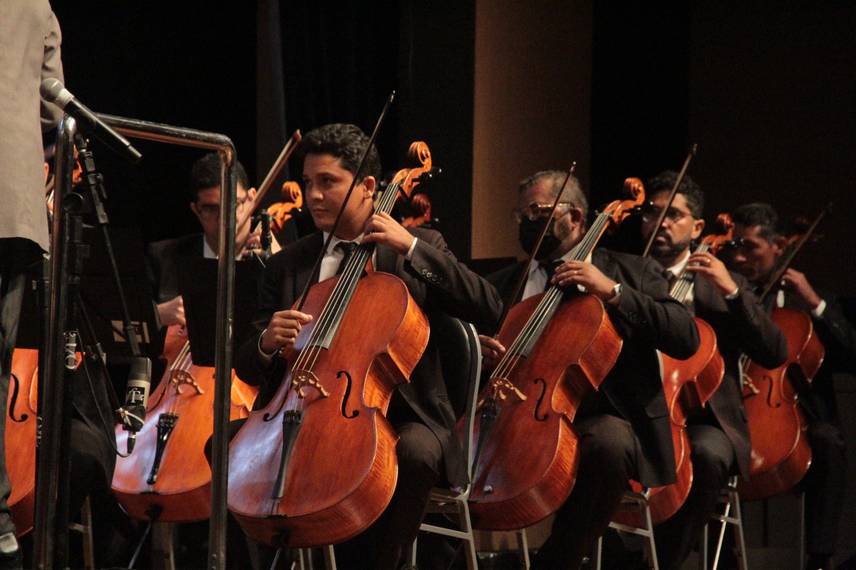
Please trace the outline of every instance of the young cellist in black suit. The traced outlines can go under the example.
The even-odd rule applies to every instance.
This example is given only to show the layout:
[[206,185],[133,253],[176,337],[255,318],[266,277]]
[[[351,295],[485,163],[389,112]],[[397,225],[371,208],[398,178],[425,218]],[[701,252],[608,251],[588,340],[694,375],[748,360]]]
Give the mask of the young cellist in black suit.
[[[354,125],[330,124],[307,133],[302,142],[304,195],[318,231],[290,245],[269,259],[260,294],[259,332],[241,346],[236,362],[236,373],[247,382],[260,384],[261,390],[255,409],[265,406],[281,382],[287,363],[278,356],[280,350],[293,344],[302,326],[315,317],[291,308],[308,282],[315,283],[335,275],[345,255],[341,242],[376,243],[373,268],[397,276],[405,283],[411,296],[430,318],[432,313],[442,312],[485,327],[495,326],[501,307],[499,296],[491,285],[458,262],[439,233],[428,229],[406,229],[387,214],[373,214],[373,202],[381,169],[377,151],[372,148],[333,238],[323,257],[318,275],[311,272],[359,165],[359,159],[370,140]],[[396,448],[399,470],[397,485],[390,505],[367,533],[374,538],[368,551],[362,553],[361,563],[368,568],[397,568],[403,551],[416,537],[431,488],[440,481],[462,486],[466,484],[465,460],[453,431],[455,418],[441,374],[438,347],[430,341],[408,384],[401,385],[392,397],[387,416],[400,438]]]

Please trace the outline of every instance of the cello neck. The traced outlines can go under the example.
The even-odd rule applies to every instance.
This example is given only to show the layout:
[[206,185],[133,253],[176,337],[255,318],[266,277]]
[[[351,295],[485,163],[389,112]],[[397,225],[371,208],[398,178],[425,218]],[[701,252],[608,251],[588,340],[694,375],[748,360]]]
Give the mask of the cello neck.
[[[360,243],[347,261],[331,294],[321,313],[306,346],[329,348],[344,314],[357,287],[360,278],[375,250],[375,245],[371,243]],[[399,190],[399,184],[396,182],[389,185],[379,198],[375,207],[374,213],[391,213]]]
[[[670,296],[682,304],[686,304],[694,289],[694,279],[692,274],[687,271],[687,266],[685,265],[672,286],[670,292]],[[709,244],[703,243],[694,251],[697,253],[707,253],[711,248]]]

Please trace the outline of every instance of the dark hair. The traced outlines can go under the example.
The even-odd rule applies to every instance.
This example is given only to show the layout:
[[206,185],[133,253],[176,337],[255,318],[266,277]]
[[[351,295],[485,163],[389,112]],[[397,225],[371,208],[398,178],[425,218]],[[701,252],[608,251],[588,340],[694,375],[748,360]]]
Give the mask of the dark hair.
[[[544,170],[535,173],[520,182],[518,186],[518,194],[521,194],[542,180],[549,180],[551,184],[550,189],[551,196],[553,200],[561,189],[567,175],[567,171],[555,170]],[[574,207],[579,208],[582,212],[583,220],[587,219],[588,211],[588,204],[586,196],[583,192],[578,179],[574,175],[568,182],[563,194],[563,200],[570,202]]]
[[[351,124],[335,123],[319,127],[309,132],[303,137],[300,149],[300,154],[303,159],[310,154],[328,154],[339,159],[342,167],[355,175],[364,151],[370,139],[360,128]],[[368,176],[372,176],[379,180],[381,173],[381,163],[377,148],[373,144],[365,160],[359,181]]]
[[[218,153],[213,152],[203,156],[194,163],[191,169],[190,184],[191,199],[195,202],[200,191],[214,187],[219,187],[221,182],[221,161]],[[236,160],[235,164],[235,168],[238,184],[247,189],[249,188],[248,178],[245,170],[242,164]]]
[[778,224],[779,222],[777,213],[770,204],[757,202],[743,205],[736,209],[732,215],[733,222],[748,228],[755,226],[759,226],[759,235],[769,242],[780,235]]
[[[693,217],[700,220],[703,217],[704,207],[704,195],[698,184],[687,174],[682,181],[677,193],[684,195],[688,206]],[[648,180],[646,188],[649,197],[652,197],[658,193],[665,191],[669,192],[673,188],[678,176],[677,172],[669,170],[663,172]]]

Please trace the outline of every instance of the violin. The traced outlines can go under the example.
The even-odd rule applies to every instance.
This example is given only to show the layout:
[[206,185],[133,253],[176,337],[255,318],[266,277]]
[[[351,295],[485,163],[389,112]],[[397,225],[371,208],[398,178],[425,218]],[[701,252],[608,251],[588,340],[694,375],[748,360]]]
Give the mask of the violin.
[[[173,325],[167,329],[164,352],[168,366],[156,389],[152,393],[146,411],[147,420],[138,434],[135,451],[127,457],[118,457],[112,482],[112,489],[118,501],[133,519],[165,522],[188,522],[208,519],[210,515],[211,489],[211,470],[204,452],[206,443],[213,433],[214,367],[194,365],[185,327]],[[258,390],[242,382],[232,371],[230,420],[247,418]],[[124,446],[128,433],[120,425],[116,429],[117,445]]]
[[[275,546],[304,547],[339,543],[360,533],[379,517],[391,499],[397,480],[396,433],[384,416],[396,385],[407,381],[427,346],[429,331],[427,318],[411,297],[403,281],[392,275],[367,269],[374,249],[373,244],[361,244],[353,251],[341,274],[311,286],[298,302],[302,310],[316,317],[302,328],[294,345],[285,352],[288,370],[271,402],[264,409],[253,411],[230,444],[229,455],[228,507],[248,535],[258,541]],[[412,143],[409,153],[421,166],[401,170],[375,203],[375,212],[390,213],[400,192],[409,195],[432,166],[430,151],[425,143]]]
[[[487,530],[512,530],[526,527],[552,514],[565,502],[574,485],[579,458],[577,450],[579,437],[573,426],[574,417],[584,397],[598,388],[618,358],[623,342],[612,323],[601,300],[588,294],[565,299],[562,289],[554,285],[544,293],[530,297],[510,308],[500,327],[498,339],[508,349],[496,367],[481,394],[474,433],[478,442],[469,505],[474,527]],[[572,260],[586,260],[608,227],[619,224],[644,201],[644,187],[639,179],[627,179],[624,186],[632,199],[613,201],[598,215],[585,235],[572,251]]]
[[[677,512],[684,503],[691,489],[693,478],[689,437],[686,430],[688,416],[694,411],[704,406],[720,386],[725,372],[725,363],[717,347],[717,337],[712,327],[702,319],[694,317],[700,340],[699,347],[693,356],[684,360],[677,359],[658,351],[662,369],[664,394],[669,412],[676,467],[676,483],[650,489],[648,502],[653,524],[658,524],[668,519]],[[716,220],[722,232],[706,235],[695,251],[716,253],[724,246],[731,242],[733,234],[733,222],[728,214],[721,214]],[[677,277],[669,294],[684,305],[695,287],[693,277],[685,268]],[[613,519],[624,524],[640,525],[642,521],[637,512],[620,511]],[[631,489],[636,492],[642,492],[642,485],[635,481],[631,481]]]
[[[773,496],[791,489],[801,481],[810,466],[812,453],[806,434],[808,426],[805,415],[798,405],[799,390],[810,383],[822,364],[825,356],[825,350],[814,329],[810,316],[799,310],[788,308],[774,308],[770,317],[786,337],[788,356],[784,364],[774,369],[767,369],[748,359],[741,359],[743,374],[743,399],[750,431],[752,447],[749,480],[740,482],[739,492],[744,500],[757,500]],[[825,213],[824,209],[804,234],[794,236],[789,240],[790,248],[779,267],[773,274],[764,290],[762,301],[774,291],[774,287],[799,251],[808,241]]]

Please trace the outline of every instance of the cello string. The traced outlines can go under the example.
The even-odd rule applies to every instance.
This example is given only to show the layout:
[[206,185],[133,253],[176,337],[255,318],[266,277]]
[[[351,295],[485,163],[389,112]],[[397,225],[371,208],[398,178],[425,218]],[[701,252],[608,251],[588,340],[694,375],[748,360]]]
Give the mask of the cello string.
[[[352,297],[362,273],[373,250],[373,246],[361,244],[348,261],[330,298],[324,308],[318,324],[313,330],[313,343],[307,356],[307,369],[311,370],[316,363],[323,349],[318,341],[326,337],[332,327],[340,322],[346,308]],[[381,196],[374,212],[390,213],[400,184],[396,182],[388,186]]]
[[[513,354],[518,354],[523,347],[528,346],[545,321],[551,317],[556,305],[563,299],[563,294],[559,288],[554,285],[545,294],[538,306],[528,320],[524,328],[514,341],[506,355]],[[577,261],[585,260],[591,252],[605,229],[609,216],[606,212],[599,214],[589,230],[574,251],[572,258]],[[513,361],[509,358],[504,357],[500,364],[502,365],[501,376],[507,375],[520,359],[519,357]]]

